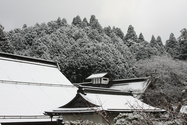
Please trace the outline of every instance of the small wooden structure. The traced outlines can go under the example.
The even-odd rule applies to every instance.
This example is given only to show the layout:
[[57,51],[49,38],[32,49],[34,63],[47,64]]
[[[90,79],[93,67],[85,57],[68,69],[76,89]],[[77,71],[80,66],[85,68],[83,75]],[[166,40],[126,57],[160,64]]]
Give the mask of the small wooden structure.
[[90,82],[76,83],[73,84],[78,87],[81,86],[82,88],[93,87],[98,87],[102,88],[100,89],[107,88],[114,91],[117,90],[123,92],[132,92],[132,93],[136,98],[140,98],[143,93],[145,92],[149,85],[150,85],[151,81],[150,77],[138,78],[122,79],[118,79],[116,80],[112,78],[110,74],[106,73],[96,73],[98,74],[93,74],[89,76],[86,80],[91,80]]
[[112,78],[108,73],[96,73],[98,74],[93,74],[91,75],[87,78],[85,79],[89,80],[90,79],[93,85],[94,84],[108,84],[110,80],[111,82]]

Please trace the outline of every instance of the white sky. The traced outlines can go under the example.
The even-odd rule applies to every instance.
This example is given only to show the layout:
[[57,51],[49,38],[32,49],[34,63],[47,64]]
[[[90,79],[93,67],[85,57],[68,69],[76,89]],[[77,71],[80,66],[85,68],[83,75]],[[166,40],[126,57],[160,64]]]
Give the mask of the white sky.
[[174,33],[176,39],[180,34],[180,30],[187,27],[187,0],[0,0],[0,22],[4,27],[6,31],[16,28],[22,28],[23,24],[27,24],[27,26],[33,26],[37,23],[46,23],[50,21],[55,20],[59,17],[61,18],[66,18],[70,25],[73,19],[73,18],[79,15],[82,20],[85,16],[89,22],[91,15],[95,15],[102,27],[113,26],[121,28],[125,35],[126,34],[128,26],[131,25],[135,28],[135,30],[138,36],[140,32],[142,32],[146,40],[150,41],[152,35],[157,36],[161,36],[163,43],[169,38],[170,33]]

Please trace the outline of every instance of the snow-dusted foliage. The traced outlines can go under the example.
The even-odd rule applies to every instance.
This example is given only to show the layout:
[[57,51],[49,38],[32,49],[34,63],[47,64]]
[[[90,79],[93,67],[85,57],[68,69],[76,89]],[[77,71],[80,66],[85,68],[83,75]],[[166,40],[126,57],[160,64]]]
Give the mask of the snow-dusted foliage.
[[[1,42],[0,45],[1,51],[40,58],[48,59],[52,59],[58,62],[64,75],[68,77],[72,82],[81,82],[88,76],[93,73],[104,72],[108,72],[114,75],[114,79],[123,78],[136,77],[134,63],[139,60],[144,60],[156,55],[160,56],[163,55],[168,55],[167,52],[171,53],[171,49],[166,52],[165,48],[160,37],[156,39],[153,37],[150,43],[145,40],[141,32],[138,38],[133,26],[131,24],[128,28],[125,36],[120,28],[112,27],[114,28],[108,27],[102,28],[97,18],[93,14],[88,22],[86,18],[82,20],[80,16],[76,16],[72,22],[70,26],[67,22],[65,18],[61,19],[60,17],[56,20],[45,23],[40,24],[36,23],[33,27],[28,27],[25,23],[21,29],[17,28],[6,33],[6,42]],[[183,35],[184,40],[185,39],[185,35]],[[180,38],[182,39],[182,35]]]
[[67,24],[66,20],[59,17],[56,21],[52,21],[47,23],[37,24],[33,27],[27,27],[25,23],[22,29],[15,29],[7,33],[8,40],[14,48],[14,53],[17,54],[47,59],[52,59],[56,61],[60,64],[62,71],[72,82],[82,82],[89,75],[96,72],[108,72],[114,75],[115,79],[122,78],[134,77],[134,69],[133,65],[135,61],[134,57],[131,53],[129,49],[124,43],[124,35],[122,31],[118,28],[112,28],[110,34],[103,29],[94,15],[92,15],[89,23],[84,17],[83,22],[79,16],[78,16],[73,19],[72,25]]
[[149,117],[148,114],[142,113],[132,112],[134,113],[120,113],[115,119],[114,117],[115,125],[153,125],[153,123]]
[[[176,118],[171,119],[167,119],[163,120],[164,118],[162,114],[159,114],[160,117],[157,116],[159,115],[146,113],[140,112],[134,112],[132,113],[121,113],[116,117],[114,119],[115,125],[186,125],[186,120],[185,116],[180,116],[180,115]],[[164,114],[167,115],[169,114]],[[163,117],[162,119],[160,118]]]
[[64,125],[103,125],[105,124],[99,123],[94,123],[93,121],[85,120],[78,120],[74,121],[66,121],[65,120]]
[[165,46],[166,50],[171,56],[172,57],[174,58],[178,56],[179,54],[179,43],[174,36],[174,35],[175,34],[171,33],[169,38],[170,39],[166,41],[166,45]]
[[170,110],[173,110],[173,104],[178,105],[178,103],[183,102],[182,100],[186,98],[187,98],[187,93],[185,89],[185,87],[187,84],[187,79],[186,75],[187,71],[187,63],[185,62],[166,57],[167,56],[162,57],[156,56],[158,57],[150,58],[152,59],[141,60],[136,63],[137,69],[137,75],[138,77],[143,76],[151,76],[152,82],[150,85],[148,90],[144,93],[143,98],[145,102],[149,104],[154,106],[167,107],[169,111]]

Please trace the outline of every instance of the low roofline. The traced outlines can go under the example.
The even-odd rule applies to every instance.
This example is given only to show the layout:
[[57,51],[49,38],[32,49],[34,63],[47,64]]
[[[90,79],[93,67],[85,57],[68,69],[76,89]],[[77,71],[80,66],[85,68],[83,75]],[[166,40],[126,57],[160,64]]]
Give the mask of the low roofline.
[[[46,115],[38,114],[36,115],[0,115],[0,119],[37,119],[46,118]],[[48,118],[48,117],[47,116],[47,118]]]
[[154,113],[162,113],[166,112],[166,110],[160,109],[109,109],[105,110],[101,107],[90,107],[85,108],[62,108],[58,110],[49,111],[45,111],[45,113],[43,114],[48,115],[56,116],[64,114],[72,114],[72,113],[74,114],[79,113],[77,114],[84,113],[97,113],[103,111],[113,113],[126,113],[139,112]]
[[57,63],[51,60],[37,59],[39,58],[30,57],[26,56],[18,55],[7,53],[0,52],[0,57],[8,58],[17,60],[28,61],[32,62],[41,63],[52,65],[58,66],[57,65]]
[[133,111],[140,112],[153,113],[163,113],[167,111],[163,109],[109,109],[106,111],[111,112],[118,112],[122,113],[129,112],[135,112]]
[[127,92],[124,92],[119,90],[107,88],[95,87],[88,86],[90,87],[86,86],[84,86],[80,85],[78,91],[76,92],[84,94],[89,93],[105,94],[114,95],[112,94],[119,95],[126,95],[133,96],[132,92],[131,91]]
[[[136,78],[122,79],[115,79],[109,82],[115,83],[119,83],[124,82],[122,83],[127,82],[133,82],[138,81],[136,82],[141,81],[145,81],[151,78],[149,77],[139,77],[141,78]],[[92,82],[83,82],[81,83],[74,83],[72,84],[79,85],[88,84],[92,84]]]

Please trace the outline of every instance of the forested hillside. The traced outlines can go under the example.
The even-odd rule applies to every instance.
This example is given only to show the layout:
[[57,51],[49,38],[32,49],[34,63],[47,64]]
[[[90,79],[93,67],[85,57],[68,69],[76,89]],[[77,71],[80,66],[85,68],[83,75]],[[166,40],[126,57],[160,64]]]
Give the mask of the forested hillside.
[[[86,77],[93,73],[104,72],[109,72],[115,79],[124,78],[128,78],[150,76],[154,79],[153,87],[149,90],[168,95],[168,90],[165,94],[165,90],[170,89],[172,93],[176,88],[178,94],[173,93],[173,96],[177,98],[171,101],[175,101],[180,98],[182,100],[182,91],[186,85],[187,79],[185,75],[187,72],[187,65],[185,60],[187,59],[187,31],[185,28],[181,30],[181,34],[177,40],[172,32],[164,45],[160,36],[156,37],[153,35],[150,42],[144,39],[143,32],[137,35],[133,26],[129,25],[127,32],[123,33],[121,29],[116,27],[102,27],[94,15],[93,14],[88,21],[86,18],[82,19],[78,16],[74,17],[71,24],[68,24],[65,18],[59,18],[56,20],[40,24],[37,23],[33,26],[28,28],[26,24],[23,25],[22,29],[18,28],[7,32],[3,32],[3,26],[0,26],[0,50],[4,52],[33,57],[47,59],[51,59],[59,63],[62,73],[72,82],[80,82],[84,81]],[[146,101],[150,100],[148,97]]]

